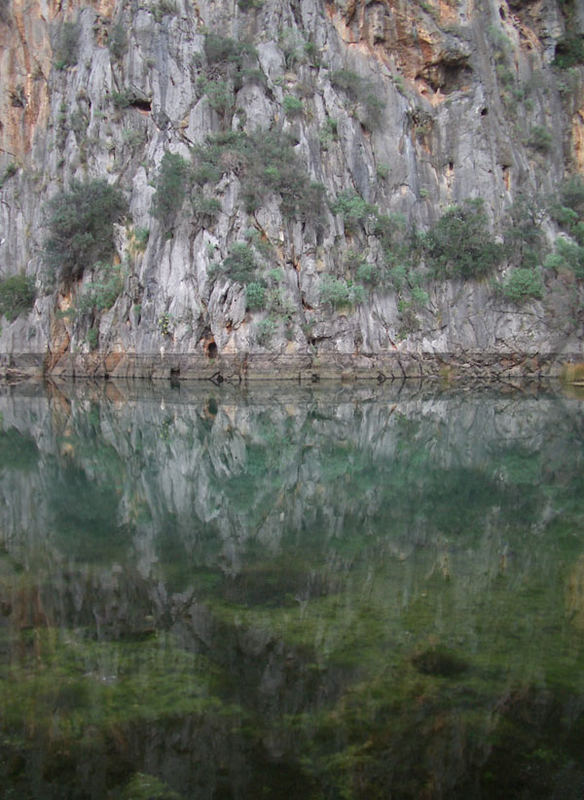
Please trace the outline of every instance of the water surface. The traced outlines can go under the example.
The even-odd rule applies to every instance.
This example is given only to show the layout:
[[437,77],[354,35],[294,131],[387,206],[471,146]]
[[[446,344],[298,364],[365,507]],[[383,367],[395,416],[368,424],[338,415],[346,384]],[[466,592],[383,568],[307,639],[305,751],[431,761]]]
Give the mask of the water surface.
[[584,410],[581,400],[547,392],[443,391],[417,384],[307,390],[294,387],[151,387],[132,385],[0,389],[0,784],[6,798],[303,798],[581,798],[584,793]]

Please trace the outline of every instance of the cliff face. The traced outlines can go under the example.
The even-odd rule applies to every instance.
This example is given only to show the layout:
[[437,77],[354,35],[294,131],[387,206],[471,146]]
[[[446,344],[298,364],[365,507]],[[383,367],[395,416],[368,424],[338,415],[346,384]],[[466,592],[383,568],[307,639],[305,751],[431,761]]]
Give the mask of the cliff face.
[[[131,354],[230,355],[273,353],[290,356],[469,352],[580,355],[582,303],[581,196],[569,205],[566,182],[584,168],[583,9],[578,2],[413,2],[409,0],[367,3],[274,2],[194,3],[189,2],[61,4],[0,0],[0,264],[3,278],[24,273],[35,282],[35,305],[3,318],[0,352],[46,354],[46,365],[66,372],[81,353],[85,370],[108,354],[113,370]],[[81,249],[73,280],[46,257],[47,243],[58,222],[49,198],[68,198],[72,185],[105,178],[127,201],[127,213],[111,222],[114,239],[109,266],[97,266]],[[466,268],[458,263],[456,249],[469,250]],[[466,203],[480,197],[483,207]]]

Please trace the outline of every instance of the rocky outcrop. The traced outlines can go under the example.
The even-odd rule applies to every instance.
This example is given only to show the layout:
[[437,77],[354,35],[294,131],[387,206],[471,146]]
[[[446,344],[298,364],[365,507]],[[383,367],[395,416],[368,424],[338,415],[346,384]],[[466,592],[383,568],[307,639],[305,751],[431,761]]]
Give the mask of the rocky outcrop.
[[[578,275],[557,260],[542,268],[558,234],[571,243],[574,227],[563,230],[551,210],[565,179],[582,168],[584,113],[580,56],[567,68],[554,67],[558,46],[581,42],[584,21],[577,5],[552,1],[467,3],[401,0],[370,3],[276,2],[224,4],[181,1],[123,5],[109,3],[22,6],[20,0],[2,0],[0,18],[0,266],[4,277],[25,272],[36,284],[33,309],[3,319],[0,346],[7,365],[19,365],[25,355],[58,372],[143,374],[138,365],[146,359],[161,365],[145,373],[170,376],[177,357],[189,359],[191,376],[209,372],[208,358],[275,355],[298,371],[319,372],[317,361],[362,363],[374,377],[384,361],[438,354],[463,364],[468,352],[532,363],[533,356],[551,362],[582,359],[582,291]],[[72,182],[103,178],[123,192],[129,206],[124,222],[115,225],[115,265],[120,289],[105,302],[95,296],[105,282],[100,266],[83,261],[81,279],[68,284],[46,264],[47,200],[67,191]],[[493,269],[472,279],[438,274],[411,233],[432,229],[448,207],[481,197],[491,242],[506,245]],[[188,174],[185,197],[166,216],[152,211],[156,191],[172,198],[161,179],[164,155],[180,154]],[[510,245],[509,220],[517,231],[523,223],[513,211],[520,199],[533,208],[539,236],[535,263]],[[532,270],[539,284],[519,297],[500,291],[516,267]],[[227,269],[236,247],[247,248],[255,272],[243,279]],[[267,155],[268,131],[280,144]],[[260,286],[254,303],[248,284]]]

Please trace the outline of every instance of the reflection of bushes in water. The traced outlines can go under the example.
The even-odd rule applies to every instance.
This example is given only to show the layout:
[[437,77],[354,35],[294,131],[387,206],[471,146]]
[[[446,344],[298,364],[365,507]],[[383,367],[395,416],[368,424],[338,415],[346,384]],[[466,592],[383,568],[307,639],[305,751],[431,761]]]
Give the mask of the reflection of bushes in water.
[[416,654],[412,658],[412,662],[415,668],[420,672],[424,674],[445,677],[453,677],[467,670],[469,666],[468,662],[457,654],[449,650],[442,647],[430,647]]
[[584,785],[584,769],[582,765],[582,753],[584,749],[584,715],[581,710],[570,720],[565,710],[572,707],[575,699],[566,693],[532,687],[519,687],[507,693],[499,702],[495,728],[491,736],[491,747],[489,755],[480,772],[480,784],[485,796],[543,798],[556,797],[581,798]]
[[[346,498],[361,499],[360,511],[362,519],[371,516],[386,533],[399,533],[401,528],[409,526],[414,520],[426,519],[429,533],[435,530],[472,535],[473,539],[480,535],[484,527],[485,515],[492,509],[497,508],[499,517],[510,522],[519,520],[530,521],[537,517],[538,510],[536,485],[505,486],[481,469],[460,467],[442,468],[430,462],[422,442],[421,449],[404,453],[404,459],[378,460],[373,464],[365,452],[347,448],[334,448],[332,460],[323,461],[323,474],[332,483],[345,475],[348,479],[341,486]],[[387,525],[383,526],[383,519],[387,519]]]
[[[161,633],[137,644],[80,643],[34,679],[24,669],[25,686],[0,681],[0,705],[6,709],[1,684],[15,695],[8,704],[11,717],[25,705],[37,720],[58,711],[51,736],[62,738],[84,765],[108,762],[116,791],[144,766],[143,753],[153,741],[160,750],[160,779],[168,759],[176,758],[175,741],[191,755],[194,740],[185,733],[193,722],[201,749],[207,751],[204,769],[209,786],[222,785],[226,797],[234,785],[247,797],[275,792],[279,777],[293,778],[307,797],[423,797],[432,786],[435,797],[551,797],[562,779],[568,787],[578,786],[584,722],[555,724],[559,708],[579,709],[576,697],[553,697],[554,688],[538,696],[509,696],[508,686],[534,672],[553,687],[552,670],[576,688],[579,681],[577,644],[566,665],[565,615],[559,577],[573,552],[582,550],[579,535],[570,530],[569,552],[557,530],[561,522],[567,532],[576,518],[557,520],[546,529],[546,540],[555,543],[544,559],[521,559],[522,553],[536,546],[521,524],[503,533],[518,553],[499,574],[497,545],[483,549],[487,518],[496,508],[497,522],[520,522],[538,517],[542,502],[554,501],[582,482],[576,456],[567,463],[562,484],[546,475],[551,453],[512,447],[486,453],[478,467],[447,466],[446,449],[428,447],[433,427],[410,419],[396,420],[391,458],[385,448],[375,451],[377,429],[386,431],[388,418],[365,439],[362,416],[353,427],[331,416],[312,414],[298,438],[275,414],[253,414],[246,417],[246,470],[226,480],[218,467],[211,501],[226,496],[225,513],[248,509],[279,513],[275,500],[283,493],[282,511],[289,512],[293,502],[281,488],[308,475],[319,483],[318,493],[301,495],[302,522],[287,518],[278,529],[282,549],[268,557],[265,537],[238,543],[239,575],[226,574],[221,556],[225,543],[214,524],[155,509],[162,528],[154,546],[169,605],[162,610],[186,645],[208,648],[209,662],[200,663],[174,643],[160,647]],[[85,445],[75,439],[74,448],[87,470],[72,462],[53,478],[54,507],[63,551],[94,560],[103,553],[116,559],[125,542],[116,523],[117,493],[109,485],[121,486],[129,473],[114,449],[98,446],[99,416],[85,425]],[[392,535],[411,541],[413,527],[424,532],[426,543],[410,560],[390,548]],[[435,567],[444,539],[435,532],[461,534],[451,549],[453,569],[448,579]],[[182,601],[192,593],[208,618],[205,643]],[[222,772],[226,752],[241,752],[246,774]],[[264,756],[264,741],[283,742],[277,765]],[[95,665],[119,665],[111,683],[92,673]],[[193,772],[179,788],[195,796],[201,772]],[[229,692],[246,707],[233,714],[224,697]],[[100,741],[108,740],[101,753],[84,726],[94,725]],[[139,475],[158,488],[158,472],[151,466]],[[573,502],[575,514],[583,511],[584,489]],[[73,768],[62,775],[62,785],[78,779]],[[205,425],[193,429],[192,438],[210,436]],[[51,687],[64,672],[70,682],[63,688]],[[164,446],[161,467],[175,467]],[[50,748],[42,755],[48,773],[58,767],[48,763]],[[441,642],[428,645],[438,624]],[[89,749],[79,756],[75,736]],[[275,680],[271,688],[261,681],[264,673]],[[193,587],[180,599],[169,595]],[[118,736],[109,747],[108,730]]]
[[[264,562],[245,567],[242,572],[233,578],[227,577],[218,588],[228,602],[267,607],[297,607],[299,595],[305,590],[309,583],[308,564],[293,564],[288,556],[287,558],[268,563]],[[312,597],[317,593],[311,592]]]
[[[140,750],[147,741],[165,741],[165,729],[179,719],[175,733],[192,742],[185,730],[185,719],[189,720],[199,743],[206,730],[222,742],[235,736],[243,715],[239,708],[222,703],[213,691],[220,671],[202,656],[188,653],[176,647],[171,639],[161,635],[156,640],[126,643],[95,642],[76,631],[63,632],[36,629],[35,646],[25,660],[21,652],[18,665],[13,668],[0,661],[0,702],[3,712],[0,722],[0,782],[10,798],[10,786],[20,790],[14,797],[87,797],[86,772],[96,776],[92,796],[104,797],[119,791],[139,765],[145,765],[147,758]],[[26,736],[32,732],[34,736],[26,744]],[[27,768],[34,759],[35,769]]]
[[192,586],[202,595],[213,588],[220,578],[218,565],[223,543],[216,525],[193,518],[188,531],[188,536],[184,535],[182,528],[174,514],[168,514],[161,520],[156,539],[157,572],[163,576],[166,590],[170,592],[184,591]]
[[253,509],[256,517],[260,517],[264,514],[269,512],[275,494],[282,489],[286,472],[289,467],[289,459],[287,455],[291,443],[281,440],[277,443],[273,431],[261,438],[266,444],[260,444],[253,442],[247,444],[245,468],[240,474],[233,475],[227,480],[221,483],[221,487],[229,501],[238,512]]
[[499,473],[505,482],[513,485],[528,486],[533,486],[541,481],[541,466],[539,453],[535,453],[519,446],[513,448],[506,448],[497,455],[496,461]]
[[37,463],[39,456],[39,452],[35,442],[31,437],[22,434],[14,428],[9,428],[8,430],[0,431],[0,469],[13,469],[26,471],[33,468]]
[[[390,797],[416,798],[425,797],[459,800],[470,798],[519,798],[580,797],[584,774],[581,764],[582,736],[574,736],[556,697],[546,692],[535,692],[532,700],[519,702],[514,710],[520,714],[519,722],[510,724],[506,708],[500,706],[506,698],[491,698],[497,709],[494,714],[486,708],[477,694],[462,687],[431,692],[426,684],[409,687],[407,702],[390,702],[385,706],[363,692],[351,697],[340,716],[328,720],[328,737],[321,736],[305,743],[312,753],[305,761],[306,766],[327,788],[331,796],[380,799]],[[573,737],[580,749],[573,755],[565,753],[566,740]],[[343,731],[346,745],[338,750]]]
[[80,467],[74,464],[67,464],[54,480],[50,498],[54,519],[56,542],[69,556],[81,561],[93,562],[102,560],[109,562],[116,559],[125,549],[128,543],[128,532],[117,521],[119,496],[112,482],[92,478]]
[[[350,438],[338,439],[339,431],[333,420],[324,419],[319,422],[330,422],[332,430],[314,428],[315,420],[310,416],[296,444],[291,444],[293,433],[258,417],[254,429],[257,438],[246,447],[246,466],[242,473],[221,484],[221,490],[238,511],[254,508],[259,497],[265,513],[291,475],[293,480],[300,467],[310,464],[310,472],[318,476],[319,485],[326,490],[326,499],[321,510],[310,502],[306,510],[315,530],[325,530],[330,524],[326,514],[341,500],[341,524],[329,546],[341,552],[357,552],[361,546],[370,546],[374,530],[382,537],[406,534],[423,521],[428,537],[439,531],[448,534],[463,534],[475,541],[482,535],[488,515],[496,514],[498,523],[513,525],[531,524],[538,519],[542,505],[549,501],[549,494],[541,490],[546,477],[542,471],[541,454],[532,452],[523,446],[495,449],[483,459],[480,466],[442,466],[442,454],[429,445],[424,426],[412,419],[398,419],[397,457],[380,455],[372,458],[370,449]],[[302,447],[302,442],[311,441],[318,435],[319,449]],[[360,532],[366,519],[374,526],[361,536]]]

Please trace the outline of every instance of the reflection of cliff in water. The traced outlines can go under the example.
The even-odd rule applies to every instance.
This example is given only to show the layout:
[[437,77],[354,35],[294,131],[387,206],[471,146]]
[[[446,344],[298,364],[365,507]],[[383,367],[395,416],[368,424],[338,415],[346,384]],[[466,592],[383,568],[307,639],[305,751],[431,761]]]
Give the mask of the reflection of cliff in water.
[[561,494],[582,472],[581,434],[584,426],[579,401],[547,397],[435,395],[384,389],[274,395],[268,387],[256,398],[233,392],[191,392],[185,403],[183,391],[172,390],[138,399],[108,401],[103,391],[25,397],[13,394],[0,398],[3,420],[0,459],[21,458],[21,464],[11,464],[9,486],[3,481],[2,529],[9,540],[23,530],[55,544],[59,551],[84,561],[112,560],[111,547],[138,555],[144,576],[159,568],[166,547],[189,559],[214,565],[220,557],[226,572],[240,572],[246,548],[253,542],[275,556],[293,536],[302,538],[308,530],[320,550],[356,549],[354,524],[359,524],[368,543],[383,544],[403,554],[443,536],[456,543],[456,535],[471,536],[475,546],[494,527],[502,541],[518,522],[539,530],[563,509]]
[[[46,731],[44,795],[55,785],[55,758],[74,796],[105,796],[145,771],[188,797],[323,796],[387,797],[390,787],[400,797],[517,796],[528,777],[534,797],[566,785],[565,797],[583,780],[576,752],[582,743],[582,647],[577,639],[584,611],[581,573],[583,496],[582,405],[556,396],[438,393],[415,386],[294,392],[258,387],[249,395],[227,388],[140,391],[111,386],[28,394],[11,389],[1,396],[0,486],[2,642],[10,649],[10,679],[26,673],[28,684],[13,689],[6,764],[23,756],[20,738],[33,722],[38,735]],[[82,794],[81,764],[104,775],[92,794]],[[26,721],[18,715],[19,691],[36,699]],[[30,758],[15,774],[13,786],[28,787]],[[71,756],[69,736],[83,742]]]

